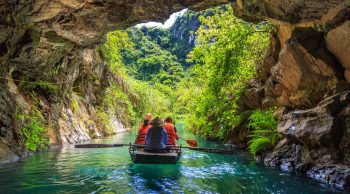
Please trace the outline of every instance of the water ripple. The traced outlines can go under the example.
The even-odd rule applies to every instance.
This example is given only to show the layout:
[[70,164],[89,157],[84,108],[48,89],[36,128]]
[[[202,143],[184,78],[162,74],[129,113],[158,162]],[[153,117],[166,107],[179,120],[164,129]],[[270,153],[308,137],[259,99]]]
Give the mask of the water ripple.
[[[56,151],[38,154],[18,163],[0,166],[0,193],[102,193],[206,193],[323,193],[346,193],[311,180],[298,177],[256,164],[245,152],[238,152],[232,156],[204,153],[184,149],[183,156],[177,165],[142,165],[132,164],[128,153],[127,148],[87,149],[74,149],[74,146],[66,146]],[[100,140],[96,142],[102,143],[127,142],[132,140],[135,134],[122,134],[121,136],[109,139]],[[198,139],[202,146],[217,146],[216,144]]]

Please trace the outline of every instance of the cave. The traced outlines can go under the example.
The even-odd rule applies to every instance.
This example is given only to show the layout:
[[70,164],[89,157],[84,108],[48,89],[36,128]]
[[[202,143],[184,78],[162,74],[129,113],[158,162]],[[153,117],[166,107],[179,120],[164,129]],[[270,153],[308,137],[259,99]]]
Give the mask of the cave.
[[[328,171],[323,166],[349,166],[350,162],[349,145],[349,122],[350,40],[349,1],[337,0],[316,0],[303,2],[294,0],[268,1],[254,1],[202,0],[162,1],[158,0],[88,1],[77,0],[69,1],[49,1],[45,0],[35,1],[0,1],[0,77],[7,79],[0,81],[0,118],[2,139],[11,143],[6,145],[6,151],[1,158],[5,160],[12,154],[23,155],[22,151],[9,133],[15,131],[15,114],[17,107],[27,112],[28,106],[16,87],[20,78],[44,76],[46,80],[58,84],[60,93],[49,93],[50,104],[44,103],[50,111],[50,121],[52,125],[50,136],[53,144],[75,143],[88,140],[92,137],[102,137],[104,133],[93,123],[76,123],[69,108],[78,104],[86,104],[84,111],[91,119],[94,106],[99,103],[99,97],[109,85],[110,72],[106,71],[104,59],[97,47],[106,41],[106,34],[114,30],[127,28],[143,22],[156,21],[162,22],[172,14],[185,8],[197,11],[218,5],[229,4],[233,7],[236,16],[250,22],[257,22],[267,20],[279,28],[271,42],[270,52],[258,72],[260,80],[250,87],[242,100],[247,108],[263,108],[275,106],[282,107],[280,111],[278,129],[286,138],[280,148],[265,157],[265,163],[272,166],[292,166],[296,170],[314,178],[316,173]],[[337,183],[342,183],[341,187],[349,187],[350,172],[337,172],[327,178]],[[80,93],[85,100],[77,99],[77,103],[73,105],[68,102],[67,94]],[[324,144],[324,140],[333,142],[334,138],[341,141],[331,145]],[[331,153],[338,148],[340,152],[340,158]],[[75,130],[70,130],[70,125],[79,125]],[[297,131],[292,131],[293,126],[300,126]],[[318,134],[312,134],[319,129],[323,129]],[[320,167],[309,163],[325,165]],[[70,123],[68,127],[64,122]]]

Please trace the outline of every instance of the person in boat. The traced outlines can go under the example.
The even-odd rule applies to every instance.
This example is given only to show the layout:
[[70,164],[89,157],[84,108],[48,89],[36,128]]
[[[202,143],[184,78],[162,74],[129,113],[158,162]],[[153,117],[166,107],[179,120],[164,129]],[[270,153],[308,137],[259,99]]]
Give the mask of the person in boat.
[[168,145],[174,145],[176,144],[176,140],[178,140],[179,139],[177,135],[177,131],[175,126],[172,123],[172,119],[169,115],[164,121],[164,123],[163,127],[165,130],[168,136],[167,146]]
[[162,127],[164,123],[163,122],[159,117],[155,117],[150,123],[152,126],[148,131],[146,137],[146,145],[147,145],[145,150],[149,152],[165,152],[166,150],[166,144],[168,140],[168,136],[164,128]]
[[150,123],[150,122],[152,118],[151,113],[147,113],[145,116],[144,121],[141,123],[136,140],[135,139],[135,144],[142,144],[140,145],[146,144],[146,137],[148,130],[153,126]]

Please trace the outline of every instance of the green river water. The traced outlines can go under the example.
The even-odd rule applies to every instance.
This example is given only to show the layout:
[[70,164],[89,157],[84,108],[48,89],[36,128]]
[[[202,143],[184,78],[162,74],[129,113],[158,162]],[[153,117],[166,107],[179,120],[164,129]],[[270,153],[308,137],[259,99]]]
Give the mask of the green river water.
[[[232,156],[198,152],[185,149],[182,157],[177,165],[147,165],[133,164],[129,156],[127,147],[117,148],[89,149],[75,149],[72,144],[59,149],[38,154],[19,162],[0,166],[0,193],[51,193],[178,193],[288,193],[292,194],[305,193],[346,193],[346,192],[309,179],[281,172],[277,169],[269,168],[255,162],[246,152],[238,151]],[[127,132],[105,139],[95,140],[94,143],[126,143],[133,142],[136,132]],[[220,147],[220,145],[196,137],[200,146]],[[182,125],[177,125],[179,132],[184,138],[194,138],[194,136],[182,131]],[[184,141],[178,141],[179,144],[185,145]]]

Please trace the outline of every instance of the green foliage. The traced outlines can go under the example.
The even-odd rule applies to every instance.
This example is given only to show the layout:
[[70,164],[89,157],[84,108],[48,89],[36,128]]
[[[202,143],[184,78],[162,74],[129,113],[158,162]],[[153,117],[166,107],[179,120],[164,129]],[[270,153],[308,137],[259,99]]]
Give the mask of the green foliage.
[[132,125],[135,118],[135,112],[133,109],[132,103],[130,101],[127,94],[122,91],[121,89],[116,86],[112,86],[107,89],[102,97],[102,100],[101,107],[99,110],[99,112],[114,114],[121,122],[127,125]]
[[271,143],[269,139],[267,138],[269,137],[262,136],[258,136],[260,137],[256,137],[252,139],[249,143],[249,150],[251,154],[256,155],[258,151],[262,150],[266,148],[271,145]]
[[134,47],[125,48],[121,54],[124,63],[127,67],[129,74],[139,80],[147,81],[151,81],[153,83],[159,83],[170,86],[174,88],[176,83],[183,77],[184,73],[183,67],[181,65],[178,61],[177,57],[170,52],[162,48],[161,45],[167,44],[169,32],[165,30],[158,28],[145,28],[145,27],[141,29],[137,28],[132,28],[128,30],[128,32],[130,39],[133,43]]
[[169,87],[161,84],[151,85],[147,83],[137,80],[133,80],[132,85],[130,89],[130,93],[133,94],[134,100],[134,107],[135,107],[138,114],[137,114],[140,118],[144,116],[144,114],[148,113],[149,112],[155,115],[158,115],[164,117],[171,112],[171,100],[170,95],[166,93],[168,89],[169,92]]
[[46,130],[44,125],[41,120],[41,115],[39,111],[35,109],[28,114],[16,112],[16,117],[17,121],[23,125],[23,129],[22,127],[19,132],[20,140],[22,141],[26,148],[34,152],[38,150],[47,149],[48,145],[48,138],[46,134]]
[[172,32],[170,35],[170,43],[171,47],[167,49],[172,53],[177,56],[179,63],[186,69],[194,64],[186,60],[188,53],[195,47],[195,43],[196,32],[202,23],[198,20],[200,16],[207,17],[213,14],[213,9],[208,9],[200,12],[196,12],[188,10],[177,18],[174,23],[170,30]]
[[107,40],[101,47],[102,52],[108,63],[109,69],[114,73],[121,76],[126,76],[126,74],[124,66],[122,61],[122,57],[120,54],[122,48],[127,49],[127,48],[131,48],[133,45],[129,38],[128,39],[128,34],[124,31],[114,31],[107,34]]
[[23,92],[30,92],[39,89],[39,90],[43,90],[53,92],[57,92],[59,88],[57,84],[50,82],[39,80],[37,81],[32,81],[34,82],[28,81],[21,81],[19,84],[19,90]]
[[181,83],[178,92],[179,105],[183,105],[188,104],[187,109],[187,118],[191,130],[206,137],[223,140],[240,122],[244,116],[240,113],[239,100],[242,93],[248,85],[248,81],[255,76],[256,69],[256,65],[263,57],[268,47],[270,26],[266,24],[259,24],[257,25],[245,22],[235,17],[231,7],[218,7],[213,10],[213,15],[208,17],[199,17],[202,25],[197,32],[197,44],[189,55],[189,61],[197,64],[190,68],[191,78],[186,82],[191,82],[191,88],[187,87],[185,83]]
[[[266,23],[254,24],[245,22],[235,17],[231,6],[222,6],[201,13],[189,12],[180,17],[170,29],[163,29],[154,27],[132,28],[126,31],[116,31],[107,35],[107,41],[102,47],[102,51],[107,60],[112,73],[118,78],[107,91],[102,98],[102,103],[98,114],[108,122],[109,114],[118,114],[118,118],[131,125],[138,121],[132,117],[141,118],[147,112],[157,115],[164,116],[168,115],[179,116],[186,120],[187,124],[192,131],[208,138],[224,140],[243,120],[247,120],[251,113],[250,111],[242,112],[239,101],[242,94],[248,85],[248,81],[255,76],[256,64],[260,62],[268,49],[269,35],[273,28]],[[196,37],[196,44],[194,48],[193,37]],[[189,52],[188,61],[184,60]]]
[[273,109],[272,109],[264,111],[262,110],[255,110],[251,115],[250,114],[248,127],[251,129],[249,137],[250,138],[249,145],[249,151],[254,155],[256,155],[259,151],[270,148],[277,144],[278,140],[280,139],[280,135],[277,130],[277,124],[273,114],[275,110]]
[[127,30],[130,39],[135,47],[130,47],[122,50],[121,54],[124,63],[128,68],[128,73],[137,79],[145,81],[151,81],[152,84],[159,83],[170,86],[175,90],[177,84],[186,74],[185,70],[194,63],[186,61],[187,55],[193,48],[195,45],[195,33],[200,25],[199,16],[207,16],[214,13],[211,9],[200,12],[195,12],[188,10],[177,18],[174,24],[168,29],[156,27],[145,27],[139,28],[135,27]]
[[73,93],[71,97],[70,109],[74,112],[78,111],[79,109],[79,100],[78,102],[79,96],[77,94]]
[[[153,84],[138,80],[127,74],[128,71],[132,76],[129,68],[124,65],[122,61],[121,50],[133,50],[133,44],[129,44],[130,40],[127,33],[124,31],[115,31],[107,35],[107,41],[101,48],[103,54],[106,58],[108,62],[108,66],[113,75],[114,78],[111,85],[104,93],[101,97],[101,102],[97,110],[97,114],[96,115],[103,125],[109,130],[111,130],[110,121],[111,116],[115,116],[124,124],[128,126],[134,125],[140,121],[146,113],[150,112],[156,115],[164,115],[168,113],[171,108],[171,98],[168,98],[172,92],[171,87],[160,83],[166,80],[159,81],[157,76],[152,77],[154,78]],[[144,71],[154,70],[151,68],[158,68],[157,64],[153,64],[152,60],[162,60],[156,55],[152,55],[151,57],[141,58],[137,61],[143,61],[142,68],[149,69]],[[159,79],[164,79],[161,75]]]

